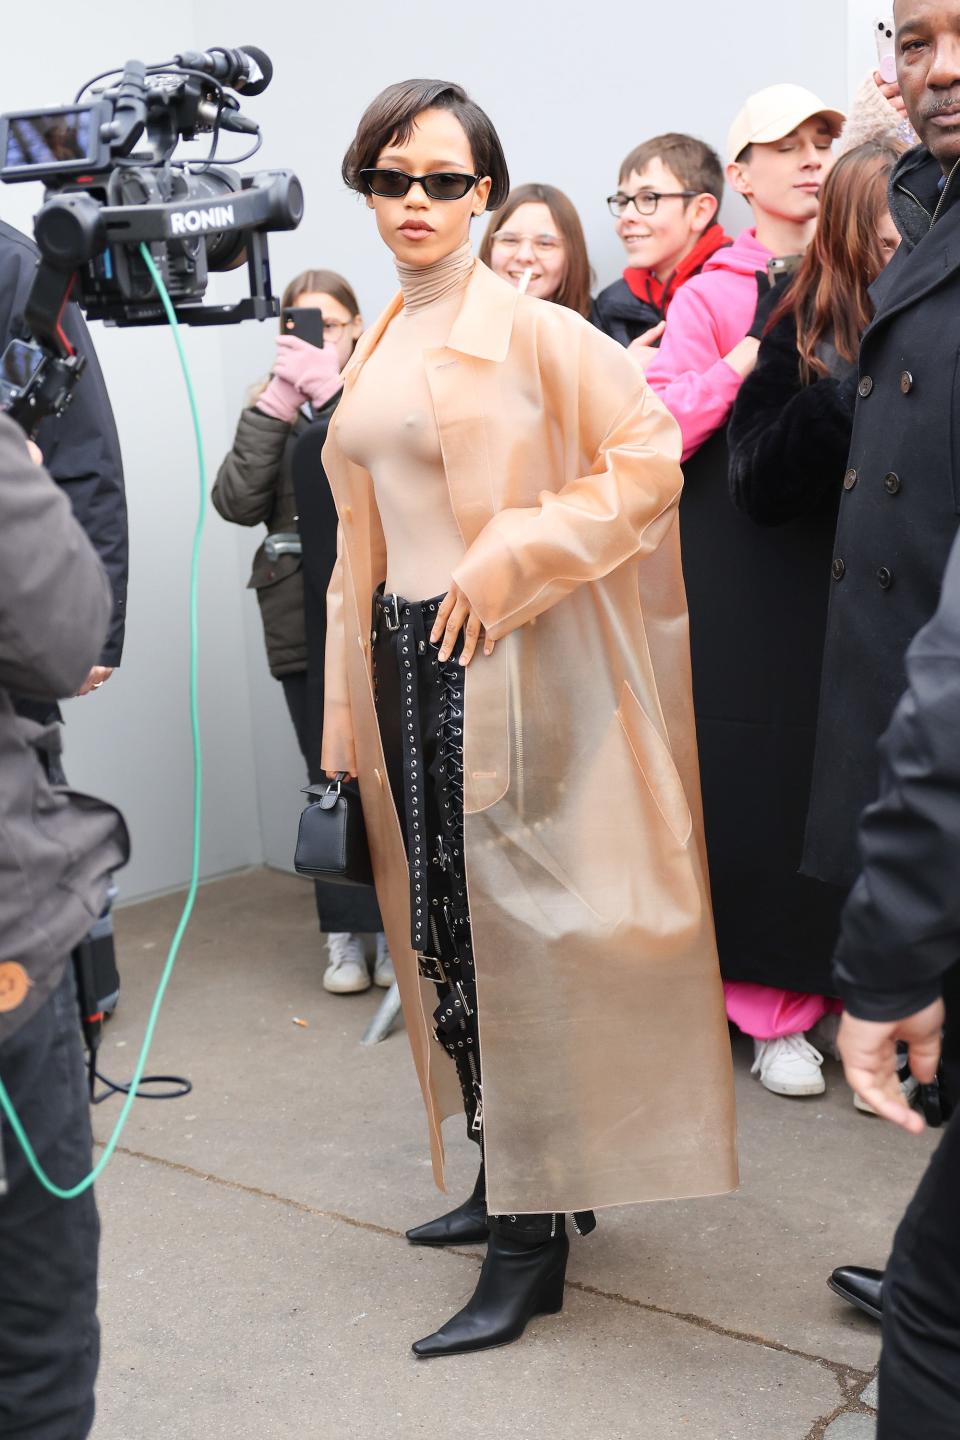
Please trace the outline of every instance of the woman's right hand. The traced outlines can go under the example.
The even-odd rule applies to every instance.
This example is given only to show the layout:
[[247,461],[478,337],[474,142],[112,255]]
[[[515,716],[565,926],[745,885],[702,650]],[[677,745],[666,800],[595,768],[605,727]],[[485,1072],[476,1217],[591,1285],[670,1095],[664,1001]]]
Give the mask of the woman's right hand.
[[349,771],[345,772],[341,771],[333,771],[328,769],[324,773],[329,780],[334,781],[341,775],[345,774],[348,780],[355,781],[359,778],[355,772]]
[[899,84],[895,82],[889,83],[885,82],[880,71],[874,71],[874,80],[881,94],[901,118],[908,116],[906,106],[903,100]]

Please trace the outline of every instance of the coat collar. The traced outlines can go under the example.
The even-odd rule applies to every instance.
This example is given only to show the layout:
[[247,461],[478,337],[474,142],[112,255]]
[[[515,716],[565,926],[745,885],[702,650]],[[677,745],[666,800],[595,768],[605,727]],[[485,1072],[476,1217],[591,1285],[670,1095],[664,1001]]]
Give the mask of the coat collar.
[[919,147],[904,155],[893,173],[890,188],[891,210],[904,239],[897,253],[872,286],[870,293],[876,307],[876,316],[864,335],[864,342],[898,313],[914,305],[940,286],[953,278],[960,266],[960,166],[955,167],[942,191],[937,186],[943,171],[925,148]]
[[[479,259],[465,287],[463,303],[453,323],[446,344],[447,348],[480,359],[502,364],[508,352],[519,295],[514,287],[493,274]],[[344,373],[345,388],[350,388],[363,365],[376,348],[389,324],[403,308],[403,295],[398,292],[375,322],[362,336]]]

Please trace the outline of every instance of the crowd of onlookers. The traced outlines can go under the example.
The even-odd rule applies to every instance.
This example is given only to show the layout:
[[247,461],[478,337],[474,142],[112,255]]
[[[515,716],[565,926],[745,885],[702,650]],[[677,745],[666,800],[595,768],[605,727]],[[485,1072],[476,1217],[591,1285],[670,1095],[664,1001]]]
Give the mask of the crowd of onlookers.
[[[724,157],[695,136],[668,132],[635,145],[624,158],[606,203],[626,255],[623,276],[597,293],[580,218],[571,200],[551,183],[520,184],[489,218],[478,256],[505,281],[578,313],[625,347],[681,426],[685,477],[681,522],[711,880],[729,1017],[755,1041],[757,1075],[774,1094],[807,1095],[823,1091],[822,1055],[808,1035],[830,1045],[835,1027],[830,961],[845,890],[843,881],[799,873],[810,794],[834,534],[852,422],[859,338],[872,316],[869,288],[900,242],[885,200],[891,170],[912,139],[897,85],[867,78],[848,117],[800,86],[780,83],[751,97],[733,120]],[[334,272],[310,269],[290,281],[272,374],[252,392],[214,489],[214,504],[226,519],[279,534],[301,530],[303,555],[258,549],[250,582],[260,604],[271,672],[280,680],[311,781],[318,781],[323,692],[324,594],[334,560],[335,510],[325,488],[297,478],[297,441],[312,428],[316,458],[340,392],[340,375],[364,326],[351,284]],[[392,983],[393,971],[372,891],[317,885],[320,928],[329,937],[325,988],[339,994]],[[726,187],[744,199],[753,222],[732,238],[718,219]],[[289,312],[304,306],[322,311],[323,348],[292,334]],[[377,935],[375,955],[365,949],[366,935]]]

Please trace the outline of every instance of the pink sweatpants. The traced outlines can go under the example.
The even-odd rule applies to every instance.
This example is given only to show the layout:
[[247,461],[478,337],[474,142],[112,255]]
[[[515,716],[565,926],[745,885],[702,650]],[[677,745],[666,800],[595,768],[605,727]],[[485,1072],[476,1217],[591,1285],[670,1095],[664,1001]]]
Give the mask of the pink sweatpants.
[[726,1009],[729,1019],[744,1033],[761,1041],[807,1031],[827,1014],[843,1012],[841,1001],[822,996],[798,993],[748,982],[724,982]]

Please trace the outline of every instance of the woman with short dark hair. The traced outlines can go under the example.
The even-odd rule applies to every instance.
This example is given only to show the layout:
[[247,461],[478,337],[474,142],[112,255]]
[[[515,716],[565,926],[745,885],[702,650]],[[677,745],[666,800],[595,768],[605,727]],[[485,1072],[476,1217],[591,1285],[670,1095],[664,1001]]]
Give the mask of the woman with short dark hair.
[[[363,196],[395,261],[402,290],[357,346],[323,456],[340,517],[340,561],[330,588],[323,766],[359,775],[374,870],[430,1127],[436,1179],[443,1186],[442,1119],[461,1107],[484,1160],[472,1197],[448,1215],[407,1233],[417,1244],[487,1243],[487,1256],[468,1306],[413,1349],[422,1357],[484,1349],[517,1339],[532,1316],[561,1309],[568,1248],[563,1212],[575,1212],[581,1233],[594,1225],[588,1207],[727,1190],[735,1183],[730,1058],[703,866],[694,729],[676,512],[680,486],[678,430],[623,350],[567,307],[520,294],[472,256],[470,221],[508,198],[508,173],[494,125],[456,84],[412,80],[388,89],[367,109],[343,167],[346,181]],[[658,1101],[667,1070],[673,1099],[667,1119]]]

